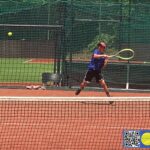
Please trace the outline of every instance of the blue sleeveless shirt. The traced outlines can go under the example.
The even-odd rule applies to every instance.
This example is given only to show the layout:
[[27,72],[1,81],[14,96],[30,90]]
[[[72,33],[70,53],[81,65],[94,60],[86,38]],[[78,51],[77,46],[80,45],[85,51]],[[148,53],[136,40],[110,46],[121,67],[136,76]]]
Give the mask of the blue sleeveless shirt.
[[92,57],[89,63],[88,66],[88,70],[96,70],[100,72],[103,66],[104,66],[105,58],[94,58],[94,56],[93,58],[94,54],[99,54],[97,55],[104,54],[98,50],[100,49],[95,49],[92,55]]

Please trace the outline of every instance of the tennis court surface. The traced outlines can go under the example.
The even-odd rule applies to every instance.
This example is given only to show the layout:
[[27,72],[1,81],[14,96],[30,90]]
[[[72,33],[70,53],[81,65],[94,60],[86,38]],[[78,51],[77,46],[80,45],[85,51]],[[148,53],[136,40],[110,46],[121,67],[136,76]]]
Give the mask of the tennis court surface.
[[[111,98],[104,97],[103,92],[90,92],[86,91],[81,94],[81,97],[73,97],[74,91],[66,91],[44,90],[29,90],[13,89],[7,90],[7,95],[5,89],[1,89],[0,106],[0,116],[1,120],[0,125],[0,141],[1,149],[6,150],[10,149],[21,150],[49,150],[47,149],[56,150],[121,150],[125,149],[123,141],[123,130],[139,130],[141,129],[146,130],[150,129],[150,100],[149,93],[122,93],[122,97],[116,92],[112,92],[113,97]],[[114,101],[114,103],[110,105],[109,101]]]

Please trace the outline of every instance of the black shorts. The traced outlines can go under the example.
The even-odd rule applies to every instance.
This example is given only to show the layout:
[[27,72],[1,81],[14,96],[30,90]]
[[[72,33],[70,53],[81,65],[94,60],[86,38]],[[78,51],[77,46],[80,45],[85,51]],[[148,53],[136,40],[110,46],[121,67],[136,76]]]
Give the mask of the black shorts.
[[100,80],[104,78],[103,77],[100,71],[94,70],[88,70],[88,71],[85,76],[84,80],[90,82],[91,82],[92,79],[95,78],[97,83],[99,83]]

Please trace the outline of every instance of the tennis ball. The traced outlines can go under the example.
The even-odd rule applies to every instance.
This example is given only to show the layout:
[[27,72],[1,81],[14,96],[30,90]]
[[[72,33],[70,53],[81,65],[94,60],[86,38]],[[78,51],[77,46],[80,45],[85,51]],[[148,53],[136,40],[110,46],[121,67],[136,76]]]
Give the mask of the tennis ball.
[[14,34],[12,32],[8,32],[8,36],[12,36]]
[[147,146],[150,146],[150,133],[144,133],[141,138],[142,143]]

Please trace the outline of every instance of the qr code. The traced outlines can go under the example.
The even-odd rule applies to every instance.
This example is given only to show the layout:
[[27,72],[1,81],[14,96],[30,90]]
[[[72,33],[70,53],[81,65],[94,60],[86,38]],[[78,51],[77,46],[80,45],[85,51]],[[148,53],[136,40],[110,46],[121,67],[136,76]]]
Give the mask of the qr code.
[[130,148],[135,147],[140,147],[140,132],[135,130],[127,130],[129,131],[124,131],[123,135],[124,141],[124,146],[127,147],[132,147]]

